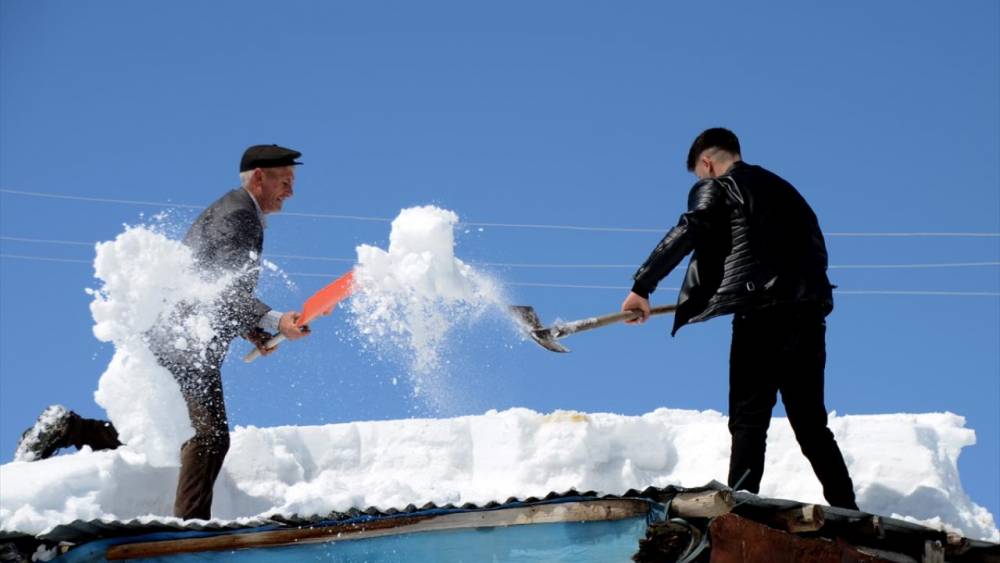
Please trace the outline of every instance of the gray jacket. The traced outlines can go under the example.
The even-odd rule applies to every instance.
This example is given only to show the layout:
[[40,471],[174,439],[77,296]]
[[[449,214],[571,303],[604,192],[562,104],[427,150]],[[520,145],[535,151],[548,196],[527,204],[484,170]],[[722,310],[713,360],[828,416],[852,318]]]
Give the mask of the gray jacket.
[[225,342],[246,333],[255,327],[271,308],[254,296],[260,272],[264,225],[251,195],[241,187],[229,192],[206,208],[196,219],[184,239],[184,243],[193,249],[196,262],[207,275],[220,275],[224,273],[237,272],[237,278],[223,297],[224,318],[218,319],[216,328]]

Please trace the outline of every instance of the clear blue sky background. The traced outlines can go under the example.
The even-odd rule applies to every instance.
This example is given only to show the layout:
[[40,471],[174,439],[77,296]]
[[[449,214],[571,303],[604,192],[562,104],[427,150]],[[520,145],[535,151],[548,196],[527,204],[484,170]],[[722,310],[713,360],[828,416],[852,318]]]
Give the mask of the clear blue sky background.
[[[0,460],[9,460],[21,431],[50,403],[61,402],[86,415],[102,416],[91,395],[112,351],[93,337],[85,287],[93,287],[90,246],[12,240],[105,241],[163,207],[34,197],[8,190],[204,206],[237,183],[237,163],[245,145],[274,142],[300,149],[305,163],[286,211],[392,217],[403,207],[432,203],[457,211],[465,221],[668,229],[677,219],[693,179],[682,166],[688,145],[703,128],[723,124],[740,134],[746,160],[765,165],[792,181],[813,205],[826,231],[833,265],[998,262],[998,237],[842,237],[833,232],[999,232],[1000,228],[1000,45],[997,1],[770,2],[750,8],[743,3],[587,2],[92,2],[4,0],[0,3],[0,184],[0,329]],[[516,406],[639,414],[661,407],[726,410],[729,322],[725,318],[684,329],[672,340],[665,318],[639,328],[615,327],[571,339],[572,355],[552,355],[519,340],[498,321],[485,322],[457,333],[449,367],[439,376],[450,393],[435,409],[411,398],[401,362],[367,353],[349,338],[350,328],[339,315],[315,324],[316,335],[250,367],[231,360],[224,373],[232,423],[262,426],[473,413]],[[962,480],[974,500],[1000,513],[1000,298],[993,296],[840,295],[829,323],[828,407],[842,414],[949,411],[964,415],[980,441],[961,455]],[[530,287],[518,283],[630,286],[630,275],[662,234],[476,227],[460,232],[458,254],[469,261],[630,265],[615,269],[492,268],[516,302],[532,303],[546,319],[587,316],[617,310],[625,290]],[[266,253],[351,258],[358,243],[387,244],[386,222],[278,216],[267,231]],[[1000,267],[830,270],[842,290],[1000,291]],[[294,308],[326,279],[299,276],[297,291],[266,279],[261,292],[275,308]],[[286,272],[338,274],[348,263],[274,259]],[[197,211],[184,208],[172,215],[179,234]],[[677,294],[663,288],[653,301],[669,303]],[[46,262],[12,257],[39,256],[68,261]],[[663,287],[679,286],[678,272]]]

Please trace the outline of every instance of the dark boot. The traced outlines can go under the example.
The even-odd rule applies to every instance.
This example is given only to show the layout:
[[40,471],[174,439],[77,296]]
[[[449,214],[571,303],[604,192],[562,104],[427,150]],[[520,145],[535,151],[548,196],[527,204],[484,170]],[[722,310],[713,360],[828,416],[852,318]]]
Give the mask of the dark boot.
[[110,422],[102,420],[86,419],[60,405],[52,405],[43,412],[34,426],[25,431],[18,445],[15,455],[15,461],[34,461],[51,457],[60,449],[74,446],[78,449],[88,446],[94,450],[114,449],[122,445],[118,439],[118,433]]
[[67,434],[71,412],[61,405],[51,405],[44,410],[34,425],[23,433],[16,450],[14,458],[15,461],[34,461],[51,457],[59,449],[70,445]]

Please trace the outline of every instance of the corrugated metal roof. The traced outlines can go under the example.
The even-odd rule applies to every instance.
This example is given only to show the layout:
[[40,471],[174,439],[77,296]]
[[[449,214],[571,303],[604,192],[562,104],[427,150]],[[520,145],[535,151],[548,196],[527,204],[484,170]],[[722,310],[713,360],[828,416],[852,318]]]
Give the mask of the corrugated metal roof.
[[[650,487],[642,491],[631,490],[621,495],[603,495],[594,491],[580,492],[572,489],[562,492],[551,492],[543,497],[511,497],[503,501],[491,501],[483,504],[467,503],[460,505],[427,503],[419,506],[411,504],[404,507],[383,509],[378,507],[356,508],[320,515],[276,514],[245,520],[221,521],[183,521],[174,517],[154,518],[136,518],[125,521],[100,519],[87,521],[79,520],[59,525],[34,537],[40,540],[54,542],[64,541],[78,544],[110,537],[142,535],[159,532],[203,531],[208,532],[222,532],[244,530],[270,526],[281,527],[309,526],[325,523],[336,523],[365,516],[380,517],[409,514],[431,510],[486,510],[569,498],[610,499],[637,498],[656,500],[669,497],[678,492],[706,490],[706,487],[691,489],[677,487],[659,488]],[[0,540],[32,537],[28,534],[15,532],[0,532]],[[716,484],[707,488],[722,487]]]
[[[542,503],[613,499],[619,500],[636,499],[665,504],[681,494],[711,491],[729,491],[726,487],[714,481],[702,487],[688,488],[670,486],[663,488],[651,487],[641,490],[630,490],[620,495],[603,494],[593,491],[576,491],[552,492],[542,497],[511,497],[503,501],[492,501],[482,504],[468,503],[460,505],[427,503],[419,506],[411,504],[401,508],[357,508],[320,515],[275,515],[235,521],[182,521],[176,518],[137,518],[126,521],[95,520],[85,521],[79,520],[57,526],[33,539],[48,542],[67,542],[79,545],[102,539],[142,536],[159,533],[191,533],[220,534],[335,525],[348,522],[362,522],[407,515],[434,515],[473,511],[496,510]],[[907,551],[915,551],[927,541],[946,543],[956,541],[944,532],[909,522],[851,510],[822,507],[825,520],[823,535],[842,537],[860,544],[875,543],[903,548]],[[795,501],[765,498],[738,491],[731,496],[735,504],[731,511],[737,515],[764,522],[773,514],[810,505]],[[962,550],[985,550],[990,553],[999,547],[995,544],[962,538]],[[30,534],[0,533],[0,541],[19,538],[31,538]]]

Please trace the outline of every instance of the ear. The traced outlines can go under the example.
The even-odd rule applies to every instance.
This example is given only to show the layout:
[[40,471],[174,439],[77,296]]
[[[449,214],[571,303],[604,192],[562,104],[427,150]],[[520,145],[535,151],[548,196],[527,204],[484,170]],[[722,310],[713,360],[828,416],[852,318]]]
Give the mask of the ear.
[[709,157],[704,155],[699,158],[709,175],[714,176],[714,164],[713,160]]

